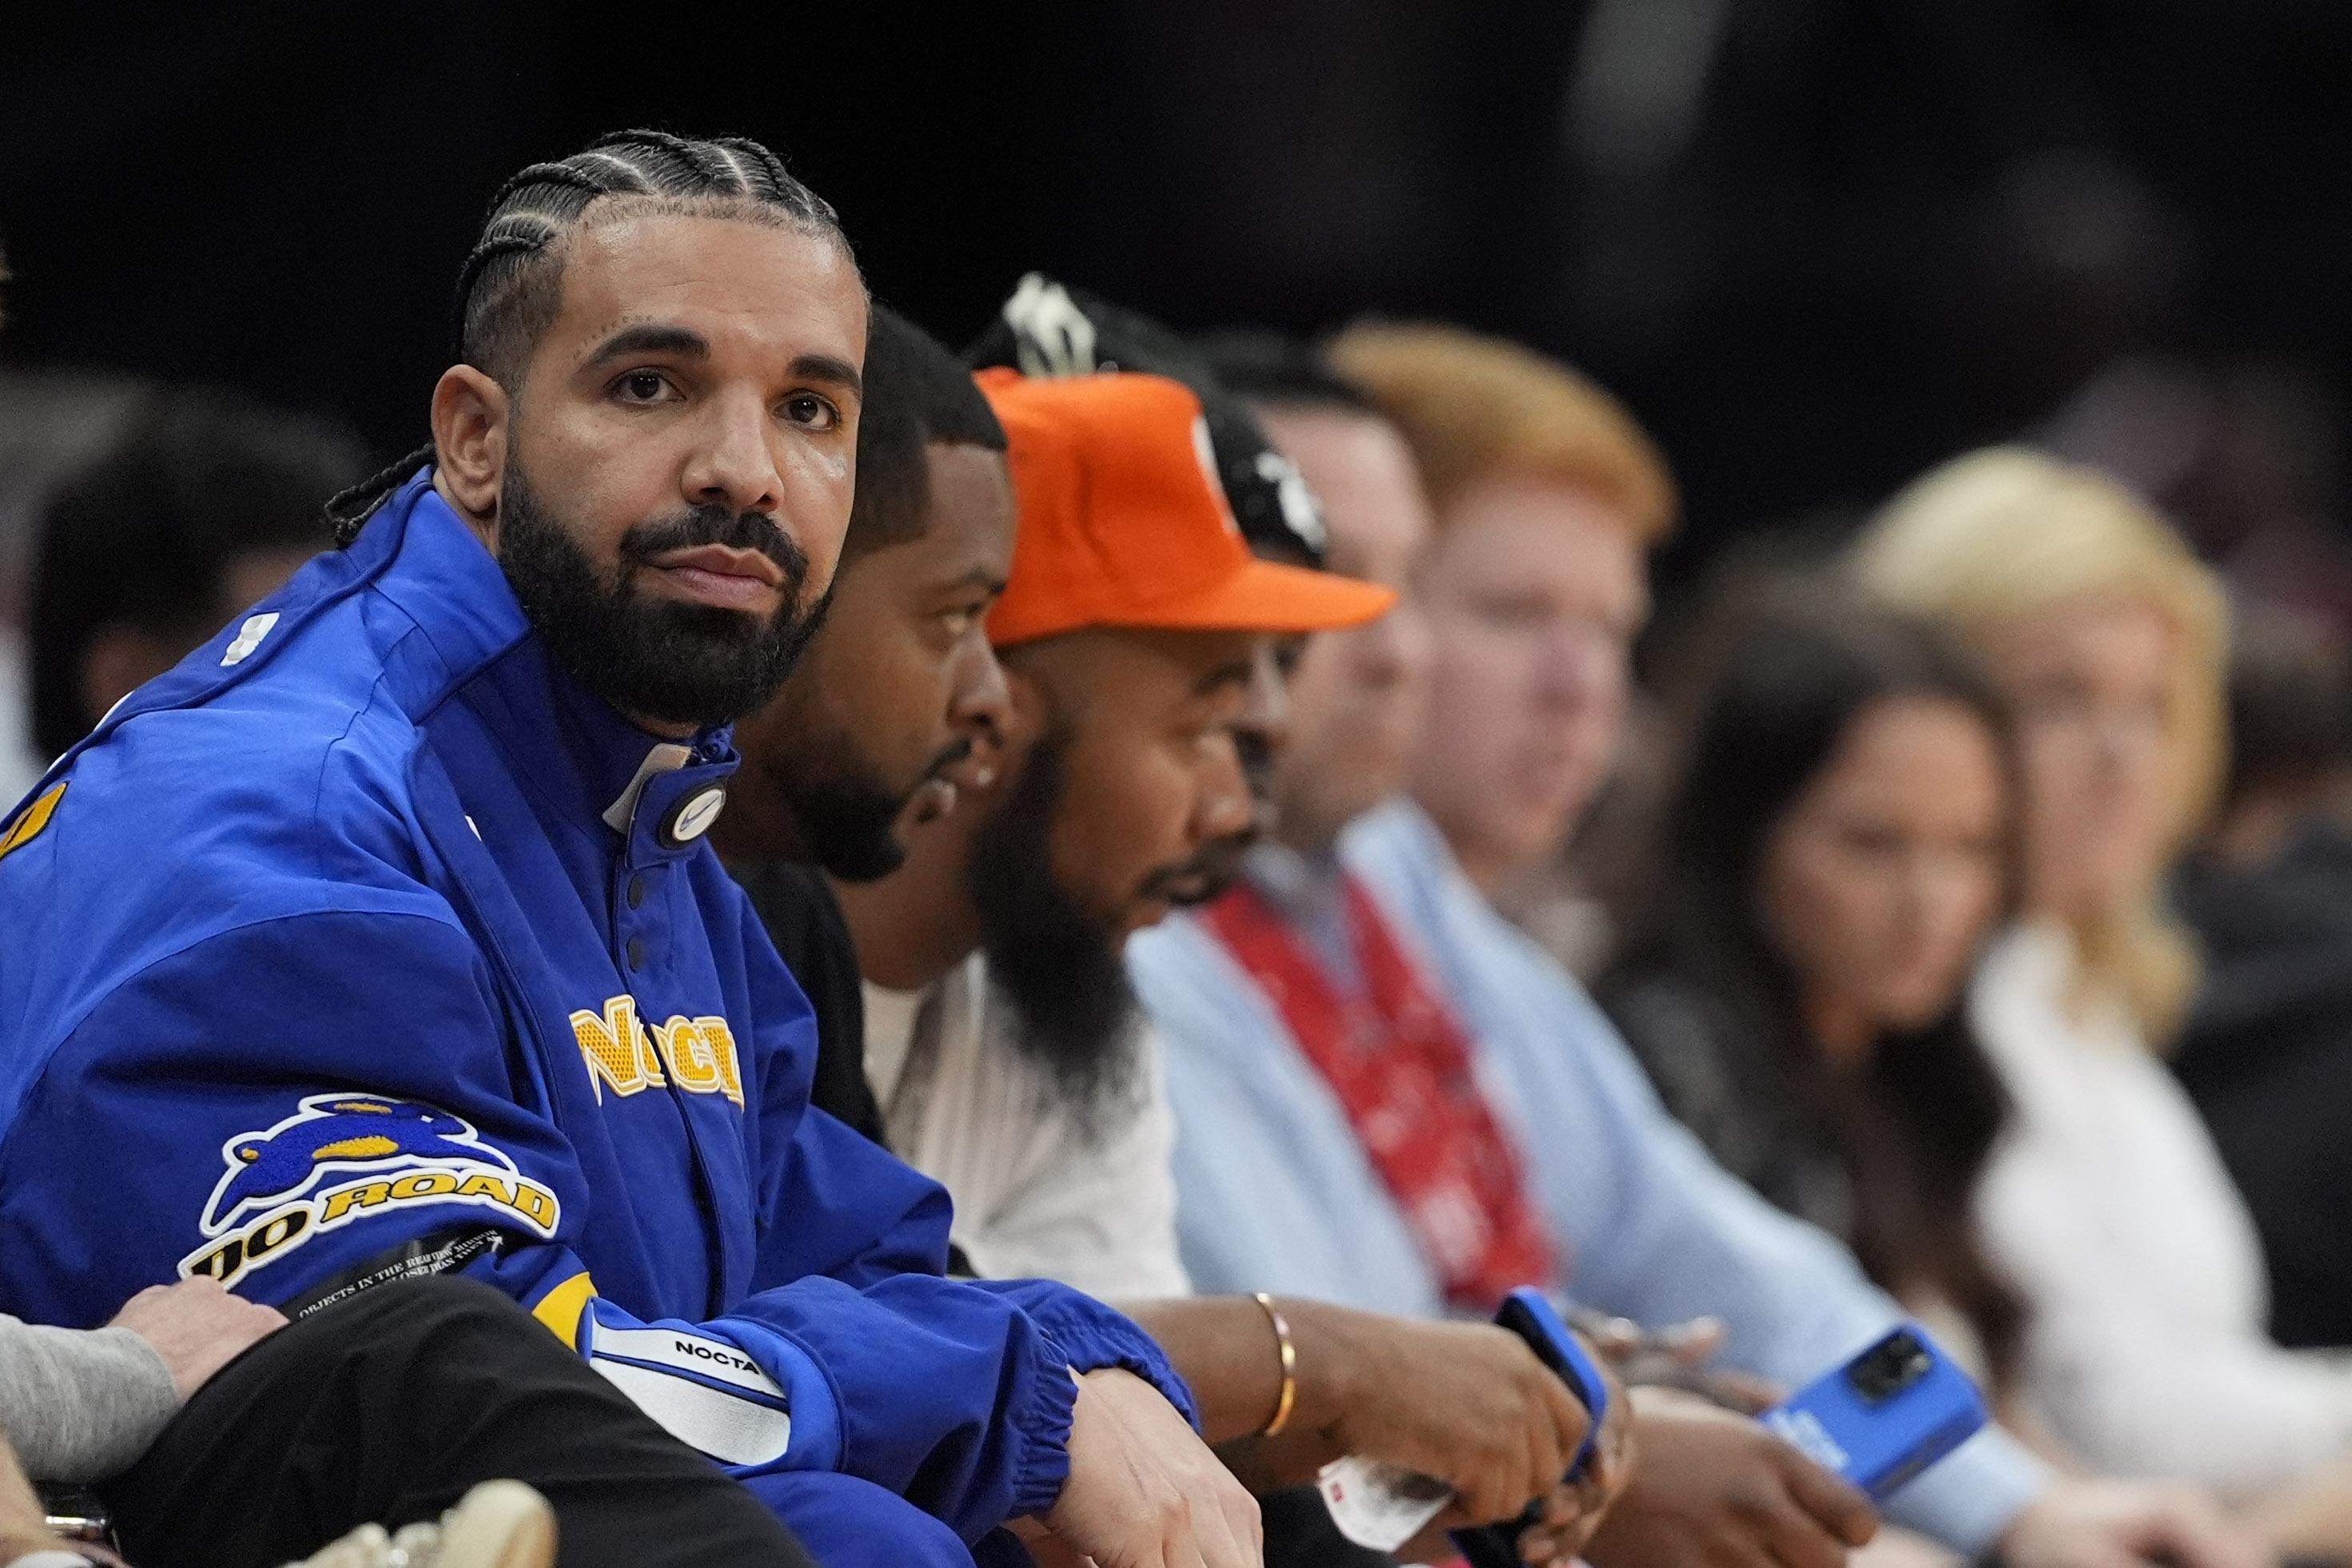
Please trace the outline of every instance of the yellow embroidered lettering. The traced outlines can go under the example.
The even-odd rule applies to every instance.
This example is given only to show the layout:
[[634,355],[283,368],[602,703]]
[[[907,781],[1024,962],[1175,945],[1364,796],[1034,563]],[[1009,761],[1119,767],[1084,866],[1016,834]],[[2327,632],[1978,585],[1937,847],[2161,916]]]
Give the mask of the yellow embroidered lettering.
[[339,1190],[330,1194],[320,1216],[322,1223],[339,1218],[354,1207],[374,1206],[387,1201],[390,1195],[390,1184],[383,1182],[374,1182]]
[[457,1190],[457,1196],[486,1195],[507,1206],[514,1206],[514,1197],[511,1190],[503,1181],[483,1174],[475,1174],[467,1177]]
[[635,1026],[635,1041],[640,1074],[649,1086],[665,1087],[667,1082],[652,1037],[643,1022],[639,1020]]
[[518,1181],[513,1207],[542,1228],[551,1232],[555,1226],[560,1210],[557,1201],[552,1194],[527,1181]]
[[410,1173],[392,1183],[390,1195],[396,1202],[428,1196],[445,1195],[455,1192],[458,1184],[457,1177],[447,1172],[434,1171]]
[[573,1012],[570,1020],[585,1062],[597,1101],[601,1104],[604,1086],[608,1084],[618,1096],[628,1097],[647,1087],[637,1047],[641,1033],[634,998],[625,994],[606,1000],[602,1016],[583,1009]]
[[697,1093],[712,1093],[720,1089],[721,1079],[715,1053],[695,1022],[683,1016],[674,1016],[655,1030],[672,1079],[683,1089]]
[[299,1236],[309,1227],[311,1218],[311,1209],[306,1205],[287,1211],[272,1217],[247,1232],[245,1239],[247,1258],[251,1261],[257,1261],[280,1246]]
[[713,1054],[720,1089],[740,1109],[745,1104],[736,1045],[726,1019],[716,1016],[696,1017],[693,1022]]

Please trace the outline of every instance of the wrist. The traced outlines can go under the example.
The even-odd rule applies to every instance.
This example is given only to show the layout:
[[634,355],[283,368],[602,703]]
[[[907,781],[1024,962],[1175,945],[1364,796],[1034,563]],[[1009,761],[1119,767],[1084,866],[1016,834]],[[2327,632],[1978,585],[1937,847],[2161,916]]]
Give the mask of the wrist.
[[1298,1356],[1291,1325],[1283,1310],[1270,1294],[1261,1291],[1253,1295],[1274,1337],[1278,1380],[1276,1395],[1269,1417],[1255,1435],[1261,1439],[1276,1438],[1290,1428],[1297,1406]]
[[1322,1302],[1275,1298],[1289,1326],[1295,1349],[1295,1400],[1287,1429],[1324,1431],[1340,1423],[1358,1402],[1360,1383],[1359,1362],[1349,1310]]

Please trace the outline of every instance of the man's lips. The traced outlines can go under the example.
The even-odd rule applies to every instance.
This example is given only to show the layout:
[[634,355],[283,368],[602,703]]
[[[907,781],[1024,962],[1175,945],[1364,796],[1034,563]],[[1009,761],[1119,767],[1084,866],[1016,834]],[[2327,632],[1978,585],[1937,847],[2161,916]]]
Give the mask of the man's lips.
[[780,599],[785,578],[782,571],[772,560],[760,552],[711,544],[664,552],[646,558],[646,564],[687,597],[725,607],[752,609],[772,605]]

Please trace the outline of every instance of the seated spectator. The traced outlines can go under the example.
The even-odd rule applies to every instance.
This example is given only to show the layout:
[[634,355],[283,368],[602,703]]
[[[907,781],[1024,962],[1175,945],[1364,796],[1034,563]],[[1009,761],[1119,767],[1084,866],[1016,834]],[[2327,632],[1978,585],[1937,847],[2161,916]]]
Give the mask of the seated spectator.
[[307,558],[333,542],[324,519],[324,503],[365,472],[356,437],[328,421],[267,407],[228,392],[183,387],[161,392],[133,417],[113,446],[58,488],[42,510],[28,619],[34,741],[44,760],[61,755],[127,693],[164,672],[242,611],[281,587]]
[[[428,1279],[383,1285],[289,1325],[280,1314],[202,1278],[141,1291],[102,1329],[34,1327],[0,1316],[0,1432],[37,1478],[95,1486],[128,1558],[140,1568],[268,1568],[353,1531],[347,1568],[370,1568],[394,1538],[421,1550],[417,1533],[481,1485],[505,1479],[505,1498],[461,1508],[449,1561],[515,1568],[551,1562],[558,1523],[566,1568],[637,1568],[719,1561],[804,1568],[809,1561],[760,1501],[667,1432],[530,1316],[494,1291],[465,1280]],[[5,1468],[0,1465],[0,1565],[36,1535],[22,1496],[12,1513]]]
[[2285,1347],[2352,1347],[2352,827],[2344,808],[2347,769],[2352,767],[2352,697],[2343,648],[2281,616],[2249,615],[2234,634],[2230,673],[2231,776],[2214,829],[2178,869],[2173,898],[2204,952],[2203,975],[2172,1062],[2252,1214],[2268,1272],[2270,1335]]
[[462,1271],[513,1298],[683,1439],[731,1469],[824,1560],[961,1565],[1028,1520],[1084,1555],[1238,1566],[1256,1557],[1257,1509],[1192,1430],[1189,1393],[1148,1333],[1101,1303],[1052,1281],[946,1279],[950,1200],[936,1184],[808,1105],[815,1042],[809,1005],[703,837],[737,764],[726,726],[769,699],[799,652],[834,573],[850,508],[868,298],[834,214],[761,146],[630,132],[504,184],[458,281],[463,357],[435,385],[429,444],[341,500],[338,550],[120,707],[67,755],[0,839],[0,903],[40,910],[0,957],[0,1309],[91,1328],[142,1284],[204,1272],[294,1317],[411,1275]]
[[[1818,1374],[1898,1317],[1835,1240],[1776,1211],[1720,1168],[1661,1110],[1623,1044],[1577,984],[1492,909],[1483,888],[1554,849],[1607,768],[1623,695],[1625,650],[1645,608],[1641,548],[1673,519],[1673,489],[1654,451],[1621,408],[1580,379],[1520,349],[1445,329],[1369,326],[1341,335],[1333,358],[1395,421],[1272,421],[1272,431],[1322,490],[1326,463],[1346,460],[1357,483],[1381,486],[1393,523],[1354,545],[1390,553],[1412,582],[1431,637],[1359,636],[1309,643],[1277,772],[1281,847],[1254,857],[1246,884],[1199,916],[1180,916],[1130,941],[1129,967],[1162,1034],[1179,1123],[1180,1237],[1197,1285],[1214,1289],[1278,1289],[1415,1316],[1482,1310],[1511,1284],[1550,1284],[1595,1308],[1660,1325],[1721,1313],[1734,1368],[1787,1383]],[[1834,1567],[1873,1528],[1862,1497],[1727,1413],[1636,1388],[1637,1472],[1585,1553],[1600,1568],[1681,1561]],[[1999,1430],[1984,1433],[1898,1496],[1894,1514],[1971,1557],[1996,1543],[2015,1568],[2113,1563],[2142,1551],[2211,1566],[2261,1561],[2197,1496],[2177,1490],[2057,1480]],[[1342,456],[1347,444],[1392,444],[1401,430],[1432,488],[1438,538],[1422,565],[1412,463]],[[1410,775],[1414,797],[1379,803]]]
[[[1990,449],[1951,461],[1898,496],[1856,544],[1860,581],[1887,603],[1947,621],[1981,656],[2015,714],[2023,789],[2022,920],[1990,950],[1974,981],[1973,1020],[2017,1110],[1978,1195],[1987,1252],[2022,1292],[2030,1309],[2021,1387],[2057,1437],[2098,1469],[2195,1479],[2238,1501],[2274,1496],[2343,1461],[2352,1440],[2352,1368],[2281,1351],[2265,1334],[2264,1274],[2254,1228],[2192,1106],[2156,1054],[2174,1040],[2196,981],[2196,950],[2158,894],[2166,867],[2203,822],[2222,773],[2224,606],[2219,584],[2162,521],[2112,480],[2020,449]],[[2352,1552],[2352,1537],[2295,1541],[2285,1543]]]
[[2005,714],[1975,668],[1933,626],[1870,608],[1840,593],[1786,589],[1735,607],[1713,637],[1649,857],[1626,889],[1627,957],[1597,994],[1673,1111],[1721,1164],[1780,1206],[1845,1241],[1871,1276],[2000,1391],[2014,1370],[2022,1309],[1978,1249],[1972,1205],[1978,1180],[2004,1120],[2005,1097],[1964,1011],[1974,955],[2004,910],[2011,879],[2013,808]]
[[[866,930],[894,952],[898,932],[979,927],[966,888],[975,807],[953,782],[974,742],[987,750],[981,795],[1024,760],[1003,746],[1013,723],[1004,673],[986,642],[983,614],[1012,567],[1013,529],[1003,428],[971,376],[914,327],[877,310],[868,346],[856,499],[830,616],[773,704],[737,730],[747,764],[719,840],[797,973],[824,977],[813,986],[825,1045],[863,1025],[854,948],[823,876],[788,857],[819,858],[849,883]],[[1246,1298],[1150,1301],[1129,1309],[1163,1342],[1200,1402],[1205,1430],[1255,1485],[1275,1485],[1352,1448],[1458,1479],[1465,1500],[1456,1523],[1518,1510],[1515,1476],[1543,1485],[1543,1445],[1575,1441],[1584,1424],[1560,1385],[1513,1339],[1484,1326],[1405,1324],[1288,1299],[1269,1304],[1290,1337],[1295,1373],[1286,1412],[1270,1309]],[[991,1049],[971,1056],[926,1032],[906,1057],[890,1105],[924,1104],[922,1121],[884,1129],[864,1084],[851,1099],[821,1069],[817,1100],[846,1120],[877,1116],[875,1131],[975,1195],[959,1194],[960,1228],[973,1257],[998,1268],[1039,1268],[1105,1293],[1181,1294],[1165,1142],[1118,1131],[1065,1121],[1070,1107],[1028,1068],[1017,1008],[983,990]],[[1304,553],[1266,495],[1239,488],[1261,465],[1232,461],[1227,445],[1254,437],[1231,408],[1211,447],[1245,540]],[[1073,831],[1146,788],[1152,752],[1134,746],[1120,767],[1099,768],[1054,812],[1055,832]],[[1318,1494],[1267,1498],[1268,1558],[1339,1544]],[[984,962],[938,944],[915,1013],[939,1005],[950,983]],[[1089,301],[1099,352],[1132,365],[1142,358],[1122,332],[1127,314]],[[1031,594],[1049,558],[1032,550],[1011,584],[1016,602]],[[1131,507],[1102,517],[1102,530],[1140,527],[1150,513]],[[1080,732],[1101,719],[1097,703],[1073,718]],[[1192,521],[1222,531],[1212,505]],[[1138,1093],[1157,1095],[1157,1073],[1144,1074]],[[1173,474],[1197,490],[1196,466]],[[1032,1119],[1064,1134],[1034,1136]],[[1108,971],[1115,1002],[1124,976]]]

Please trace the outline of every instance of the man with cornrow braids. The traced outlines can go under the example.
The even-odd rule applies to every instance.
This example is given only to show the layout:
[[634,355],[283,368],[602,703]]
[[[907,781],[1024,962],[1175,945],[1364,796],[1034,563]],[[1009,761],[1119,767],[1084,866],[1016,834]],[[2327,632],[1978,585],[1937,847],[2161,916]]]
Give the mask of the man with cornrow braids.
[[944,1279],[950,1206],[940,1188],[807,1104],[814,1046],[809,1006],[704,840],[736,762],[727,726],[766,700],[823,613],[850,510],[868,306],[834,213],[758,144],[635,132],[523,172],[500,191],[458,284],[459,354],[431,398],[432,443],[334,505],[343,545],[117,709],[0,824],[0,908],[43,911],[0,950],[0,1311],[87,1327],[142,1285],[205,1275],[296,1319],[396,1279],[462,1272],[519,1300],[673,1433],[739,1476],[826,1563],[954,1564],[1019,1551],[998,1526],[1022,1520],[1109,1568],[1234,1568],[1257,1559],[1256,1511],[1187,1426],[1191,1396],[1148,1335],[1066,1287]]

